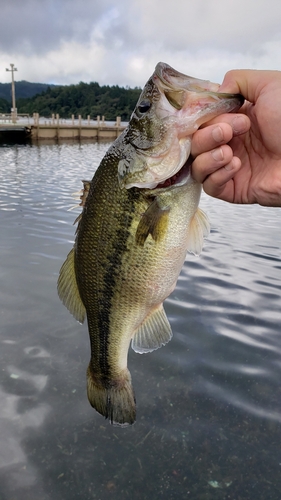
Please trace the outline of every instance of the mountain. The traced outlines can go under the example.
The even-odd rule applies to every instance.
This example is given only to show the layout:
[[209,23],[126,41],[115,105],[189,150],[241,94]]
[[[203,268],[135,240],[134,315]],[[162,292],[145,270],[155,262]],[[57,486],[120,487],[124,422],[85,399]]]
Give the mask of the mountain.
[[[49,87],[55,87],[55,85],[51,85],[42,83],[32,83],[24,80],[15,82],[15,90],[16,98],[30,98],[45,91]],[[0,83],[0,98],[7,100],[9,102],[11,102],[11,83]]]
[[106,120],[115,120],[117,116],[121,117],[122,121],[128,121],[139,97],[141,90],[140,88],[124,88],[117,85],[111,86],[105,85],[101,86],[96,82],[87,83],[81,82],[79,84],[73,85],[58,86],[48,87],[46,91],[29,99],[18,98],[17,103],[18,113],[26,113],[31,115],[36,111],[40,116],[49,117],[53,114],[58,114],[63,118],[71,118],[72,115],[76,116],[81,115],[84,119],[89,115],[93,118],[99,115],[104,116]]
[[11,106],[8,102],[8,101],[0,97],[0,117],[2,113],[7,114],[5,113],[10,113],[11,107]]
[[[28,114],[39,113],[39,116],[50,117],[54,114],[59,114],[61,118],[71,118],[72,115],[76,116],[81,115],[84,119],[89,115],[93,118],[99,115],[104,116],[106,120],[115,120],[117,116],[120,116],[122,121],[128,121],[139,97],[141,89],[137,87],[133,89],[128,87],[124,88],[117,85],[110,86],[106,85],[101,86],[96,82],[85,83],[81,82],[78,84],[61,86],[44,84],[32,83],[24,81],[15,82],[16,106],[19,114]],[[9,113],[11,106],[11,84],[0,84],[0,113]]]

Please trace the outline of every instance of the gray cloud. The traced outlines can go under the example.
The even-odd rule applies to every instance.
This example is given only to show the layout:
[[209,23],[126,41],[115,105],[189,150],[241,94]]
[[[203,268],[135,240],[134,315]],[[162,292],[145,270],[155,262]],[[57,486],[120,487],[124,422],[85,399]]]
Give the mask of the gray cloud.
[[101,21],[104,13],[112,7],[113,2],[106,0],[85,1],[69,0],[11,0],[7,2],[2,0],[1,5],[0,28],[0,50],[4,51],[11,50],[21,53],[44,53],[51,49],[55,49],[62,40],[70,40],[75,39],[81,43],[89,41],[92,29]]
[[71,83],[95,80],[101,83],[128,85],[143,85],[159,60],[163,60],[180,70],[200,77],[221,81],[225,71],[234,67],[252,67],[264,69],[280,69],[281,36],[280,31],[281,5],[275,0],[208,0],[197,0],[193,2],[186,0],[115,0],[1,0],[0,30],[0,81],[9,81],[4,68],[13,61],[21,71],[17,75],[22,79],[58,83]]

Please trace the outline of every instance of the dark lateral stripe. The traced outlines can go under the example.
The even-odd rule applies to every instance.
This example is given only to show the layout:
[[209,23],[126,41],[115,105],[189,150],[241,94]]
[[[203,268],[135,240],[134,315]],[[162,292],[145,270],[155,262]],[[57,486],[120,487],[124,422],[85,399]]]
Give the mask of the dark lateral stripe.
[[120,136],[108,151],[96,172],[91,182],[90,191],[86,200],[82,217],[79,223],[76,244],[76,263],[77,279],[82,300],[86,308],[91,346],[91,364],[93,371],[99,379],[103,378],[104,386],[111,376],[109,353],[109,345],[111,333],[110,328],[110,321],[114,294],[122,272],[121,265],[124,254],[127,250],[127,245],[136,206],[138,202],[138,196],[139,190],[132,189],[128,190],[119,188],[117,177],[117,167],[123,147],[124,137]]
[[109,327],[110,325],[110,318],[112,310],[112,303],[118,280],[122,271],[121,264],[124,253],[128,251],[127,246],[127,242],[130,235],[130,228],[133,220],[134,202],[130,192],[128,196],[123,206],[123,211],[121,214],[119,222],[119,226],[114,235],[113,251],[108,258],[108,263],[106,271],[104,275],[103,288],[103,295],[104,301],[102,305],[100,305],[98,327],[100,334],[99,368],[105,379],[111,378],[110,367],[110,361],[108,353],[109,344],[111,332]]

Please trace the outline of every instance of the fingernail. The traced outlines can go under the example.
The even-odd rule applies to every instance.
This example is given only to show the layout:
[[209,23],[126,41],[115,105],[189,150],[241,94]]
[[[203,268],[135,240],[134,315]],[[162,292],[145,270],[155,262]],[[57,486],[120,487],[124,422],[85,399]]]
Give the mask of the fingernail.
[[217,142],[222,142],[224,138],[223,136],[223,132],[220,126],[216,126],[212,131],[212,133],[213,139]]
[[225,168],[228,171],[234,170],[238,170],[241,166],[241,162],[240,159],[234,156],[230,162],[229,164],[225,165],[224,169]]
[[234,167],[234,166],[232,162],[231,162],[224,167],[226,169],[224,170],[231,171]]
[[233,131],[237,134],[241,134],[245,132],[247,127],[246,126],[245,120],[243,116],[236,116],[233,121],[232,124]]
[[213,150],[212,149],[211,153],[213,157],[216,161],[220,161],[223,160],[223,153],[222,148],[218,148]]

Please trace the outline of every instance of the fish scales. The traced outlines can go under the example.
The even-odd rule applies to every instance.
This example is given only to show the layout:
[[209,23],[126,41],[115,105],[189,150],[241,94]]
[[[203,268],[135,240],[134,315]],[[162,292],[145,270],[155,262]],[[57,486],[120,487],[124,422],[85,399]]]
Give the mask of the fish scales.
[[[198,188],[193,205],[180,188],[179,199],[169,215],[169,225],[155,243],[150,234],[143,245],[136,244],[136,232],[143,215],[151,204],[151,190],[125,190],[120,188],[116,182],[116,166],[110,161],[111,152],[104,160],[103,167],[94,179],[86,202],[84,215],[79,224],[76,246],[76,274],[82,301],[86,307],[92,354],[89,370],[94,380],[108,388],[112,387],[113,383],[120,387],[120,380],[128,380],[126,363],[128,349],[132,334],[145,318],[149,307],[158,305],[163,299],[162,295],[163,279],[170,293],[175,283],[174,270],[176,253],[178,253],[178,273],[182,266],[186,252],[185,247],[176,235],[183,233],[180,239],[187,236],[187,229],[190,218],[189,207],[193,213],[198,204],[200,193]],[[167,193],[158,194],[156,198],[167,204]],[[141,289],[150,289],[149,297],[141,295]],[[105,204],[104,200],[108,197],[110,191],[110,202]],[[173,226],[177,226],[178,231],[174,235]],[[164,238],[166,232],[170,234],[170,239]],[[103,207],[101,221],[99,211]]]
[[202,186],[191,178],[189,166],[190,139],[194,131],[200,124],[221,112],[239,108],[243,100],[240,96],[213,93],[213,84],[192,79],[177,72],[164,63],[160,63],[143,91],[127,128],[109,149],[90,183],[84,181],[85,191],[82,197],[83,211],[79,219],[75,244],[61,269],[58,284],[58,293],[63,302],[77,319],[82,322],[87,315],[91,349],[91,357],[87,372],[87,393],[91,405],[112,423],[123,426],[134,423],[136,416],[135,398],[127,363],[127,358],[130,342],[135,351],[141,353],[150,352],[167,343],[172,338],[172,331],[163,308],[163,301],[173,291],[188,250],[200,254],[204,237],[209,233],[209,224],[206,216],[198,207]]
[[[105,159],[105,171],[100,170],[94,180],[86,204],[83,218],[79,224],[76,251],[76,263],[77,281],[80,286],[82,300],[85,305],[90,329],[96,328],[104,334],[100,336],[91,337],[91,342],[98,343],[104,341],[105,345],[108,341],[107,337],[110,320],[111,303],[116,287],[116,282],[120,273],[120,267],[123,254],[127,251],[127,241],[132,218],[135,203],[131,193],[124,192],[123,198],[116,206],[116,182],[112,182],[109,162]],[[99,208],[102,207],[102,214]],[[104,373],[102,368],[100,373]],[[110,197],[107,196],[110,191]]]

